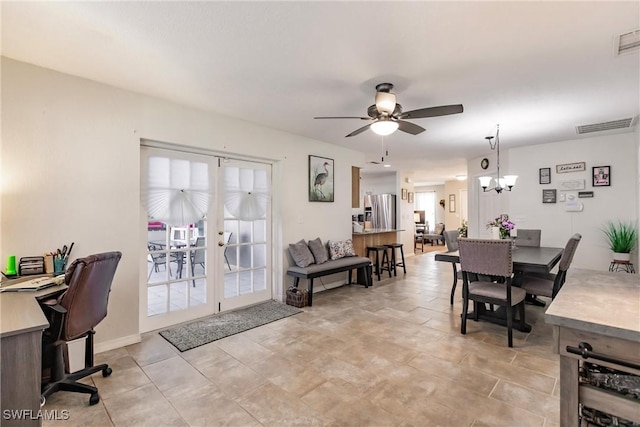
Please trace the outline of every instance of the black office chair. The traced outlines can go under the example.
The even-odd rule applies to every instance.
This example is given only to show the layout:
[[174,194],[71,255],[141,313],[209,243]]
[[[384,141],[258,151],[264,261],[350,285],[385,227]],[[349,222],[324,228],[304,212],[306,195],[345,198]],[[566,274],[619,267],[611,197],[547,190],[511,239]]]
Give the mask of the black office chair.
[[[98,403],[100,399],[97,388],[76,381],[100,371],[105,378],[113,372],[107,364],[93,366],[93,342],[94,328],[107,314],[108,297],[115,272],[122,255],[120,252],[108,252],[77,259],[70,265],[65,274],[65,283],[69,287],[60,297],[42,302],[41,306],[51,325],[43,334],[43,355],[42,364],[43,372],[42,395],[45,398],[58,391],[70,391],[90,394],[90,406]],[[68,373],[68,364],[63,355],[67,342],[86,336],[85,351],[85,368],[75,373]]]

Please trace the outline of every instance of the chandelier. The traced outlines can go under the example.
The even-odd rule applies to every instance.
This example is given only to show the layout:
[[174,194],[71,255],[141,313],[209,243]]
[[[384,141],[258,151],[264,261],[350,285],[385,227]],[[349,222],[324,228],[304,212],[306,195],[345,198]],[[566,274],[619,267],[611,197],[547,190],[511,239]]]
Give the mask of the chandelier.
[[505,175],[504,177],[500,177],[500,161],[499,138],[499,125],[498,123],[495,139],[495,143],[491,141],[495,138],[491,135],[484,138],[488,140],[491,150],[497,150],[497,175],[495,179],[495,186],[490,188],[489,187],[493,178],[489,176],[485,176],[479,177],[481,188],[482,186],[484,192],[495,190],[499,194],[504,190],[511,191],[517,179],[518,175]]

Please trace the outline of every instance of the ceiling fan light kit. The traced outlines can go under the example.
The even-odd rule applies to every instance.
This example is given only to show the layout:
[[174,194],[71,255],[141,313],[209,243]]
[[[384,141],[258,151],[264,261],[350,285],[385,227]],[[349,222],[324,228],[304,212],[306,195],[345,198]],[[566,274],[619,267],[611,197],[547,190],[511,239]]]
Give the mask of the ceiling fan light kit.
[[368,107],[367,112],[368,117],[313,117],[316,119],[358,119],[372,122],[350,133],[346,137],[356,136],[370,128],[377,134],[384,136],[389,135],[398,130],[414,135],[420,134],[426,130],[422,127],[404,119],[414,119],[434,117],[462,113],[464,107],[460,104],[432,107],[403,112],[400,104],[396,102],[396,95],[390,92],[393,88],[393,84],[389,83],[381,83],[376,86],[375,104]]
[[387,118],[388,119],[382,119],[371,124],[370,126],[372,131],[377,134],[382,136],[386,136],[391,134],[397,130],[399,126],[398,123]]
[[494,144],[491,140],[495,137],[489,136],[484,138],[488,140],[491,150],[497,149],[497,175],[495,179],[495,187],[489,188],[494,177],[486,176],[479,177],[480,184],[484,191],[482,192],[495,191],[499,194],[503,191],[512,191],[518,177],[517,175],[505,175],[504,177],[500,177],[500,165],[499,134],[499,124],[498,124]]

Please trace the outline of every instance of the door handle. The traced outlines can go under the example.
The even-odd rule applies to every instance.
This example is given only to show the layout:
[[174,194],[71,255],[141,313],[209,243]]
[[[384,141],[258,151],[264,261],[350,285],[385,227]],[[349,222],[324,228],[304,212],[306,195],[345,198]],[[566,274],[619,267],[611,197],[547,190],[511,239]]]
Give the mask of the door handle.
[[220,241],[218,242],[218,246],[222,247],[225,246],[224,242]]

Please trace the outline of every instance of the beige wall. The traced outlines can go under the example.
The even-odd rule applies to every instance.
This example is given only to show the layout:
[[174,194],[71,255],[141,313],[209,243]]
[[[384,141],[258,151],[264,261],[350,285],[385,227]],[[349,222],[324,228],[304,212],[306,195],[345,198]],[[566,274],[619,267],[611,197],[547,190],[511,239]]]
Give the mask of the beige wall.
[[[0,151],[2,178],[0,190],[0,261],[10,254],[18,256],[38,255],[74,241],[73,258],[104,251],[119,250],[124,253],[110,295],[109,316],[98,327],[97,342],[126,342],[138,335],[138,293],[146,278],[144,213],[140,203],[140,139],[147,139],[266,159],[274,163],[274,241],[276,248],[274,263],[277,296],[288,282],[285,275],[288,261],[284,255],[287,245],[302,238],[345,239],[351,237],[351,165],[361,166],[365,160],[361,153],[242,121],[200,111],[8,59],[2,57],[2,145]],[[335,203],[309,203],[307,194],[308,154],[335,159]]]

